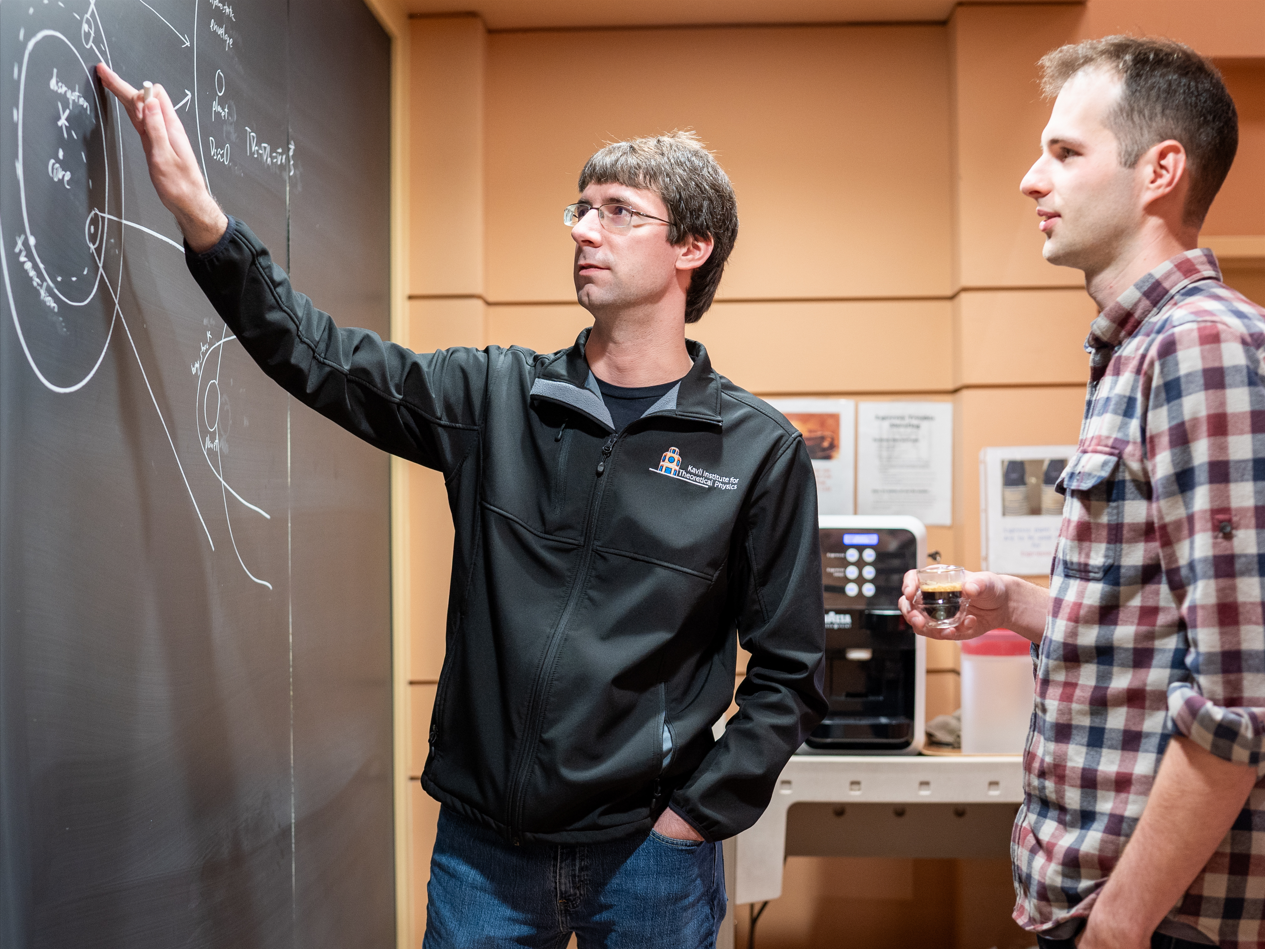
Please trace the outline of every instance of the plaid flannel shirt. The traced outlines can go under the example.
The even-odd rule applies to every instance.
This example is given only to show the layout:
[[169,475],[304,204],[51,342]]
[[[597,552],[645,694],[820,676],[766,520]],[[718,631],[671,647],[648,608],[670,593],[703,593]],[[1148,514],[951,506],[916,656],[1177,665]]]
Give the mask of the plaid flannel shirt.
[[[1025,797],[1011,842],[1019,898],[1014,917],[1028,929],[1058,930],[1073,917],[1086,916],[1140,818],[1169,737],[1182,734],[1217,756],[1265,770],[1265,311],[1224,285],[1213,253],[1198,250],[1176,256],[1145,276],[1095,319],[1085,348],[1091,353],[1091,378],[1078,448],[1063,474],[1064,516],[1052,568],[1050,612],[1041,644],[1034,650],[1037,672],[1033,725],[1025,753]],[[1222,947],[1265,944],[1265,786],[1259,781],[1229,834],[1161,928],[1173,934],[1195,928]]]

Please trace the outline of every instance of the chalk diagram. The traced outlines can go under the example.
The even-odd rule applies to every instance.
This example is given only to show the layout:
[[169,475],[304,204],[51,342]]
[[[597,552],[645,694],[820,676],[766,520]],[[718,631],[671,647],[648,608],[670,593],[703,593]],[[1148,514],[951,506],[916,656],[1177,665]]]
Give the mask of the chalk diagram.
[[[10,67],[19,92],[11,116],[17,160],[0,174],[14,174],[21,220],[0,213],[0,266],[8,308],[21,349],[35,377],[50,391],[68,399],[85,392],[118,334],[134,358],[186,490],[212,551],[217,547],[198,498],[120,302],[125,266],[125,235],[134,230],[136,240],[164,242],[183,257],[182,245],[126,216],[122,168],[124,131],[132,135],[128,120],[93,75],[98,60],[113,67],[108,41],[94,0],[79,4],[37,0],[16,16],[33,24],[19,28],[20,55]],[[235,518],[271,518],[267,511],[243,497],[226,475],[222,426],[226,405],[221,383],[225,347],[237,342],[225,326],[217,339],[209,331],[191,368],[197,385],[193,400],[202,458],[218,486],[227,535],[239,565],[251,581],[272,590],[272,584],[251,571],[234,535]],[[144,0],[138,0],[189,46],[191,41]],[[187,95],[178,108],[194,99],[195,125],[200,128],[196,96]],[[196,34],[192,52],[196,91]],[[102,121],[110,109],[112,122]]]

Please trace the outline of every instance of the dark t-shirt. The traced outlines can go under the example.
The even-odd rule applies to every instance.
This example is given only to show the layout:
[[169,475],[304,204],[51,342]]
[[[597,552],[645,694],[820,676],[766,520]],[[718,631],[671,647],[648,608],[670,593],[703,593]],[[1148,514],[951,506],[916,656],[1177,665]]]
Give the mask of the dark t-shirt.
[[615,386],[598,379],[598,385],[606,405],[611,415],[615,431],[620,432],[632,421],[639,418],[673,388],[680,380],[647,387],[630,388]]

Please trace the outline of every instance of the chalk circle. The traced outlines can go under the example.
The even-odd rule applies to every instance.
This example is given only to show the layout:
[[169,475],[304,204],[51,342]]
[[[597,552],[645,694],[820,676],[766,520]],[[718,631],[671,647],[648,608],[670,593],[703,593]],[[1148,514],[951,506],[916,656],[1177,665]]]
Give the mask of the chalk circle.
[[[208,432],[213,433],[217,431],[219,421],[220,403],[220,395],[218,379],[212,379],[207,384],[204,391],[203,418]],[[215,403],[212,409],[212,399]]]
[[81,23],[80,39],[82,44],[85,49],[91,49],[95,43],[96,25],[95,7],[83,16]]
[[65,10],[65,31],[88,47],[87,58],[60,30],[43,28],[26,42],[19,74],[15,162],[7,166],[15,177],[3,187],[10,195],[15,186],[22,217],[16,234],[8,230],[0,254],[12,315],[28,361],[43,384],[56,392],[74,392],[88,382],[102,363],[113,332],[122,273],[122,192],[120,175],[122,142],[119,123],[103,123],[109,105],[93,71],[103,36],[92,6],[79,22]]

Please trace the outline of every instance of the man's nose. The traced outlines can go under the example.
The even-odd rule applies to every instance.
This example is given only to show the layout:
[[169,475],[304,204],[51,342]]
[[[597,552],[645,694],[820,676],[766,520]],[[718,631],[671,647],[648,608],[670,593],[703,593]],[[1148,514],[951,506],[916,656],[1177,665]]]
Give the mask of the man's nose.
[[573,238],[577,243],[586,244],[597,244],[601,242],[600,212],[594,207],[584,214],[571,229]]
[[1043,158],[1039,158],[1030,168],[1021,180],[1020,189],[1025,196],[1035,200],[1039,200],[1049,193],[1050,189],[1047,177],[1042,172]]

